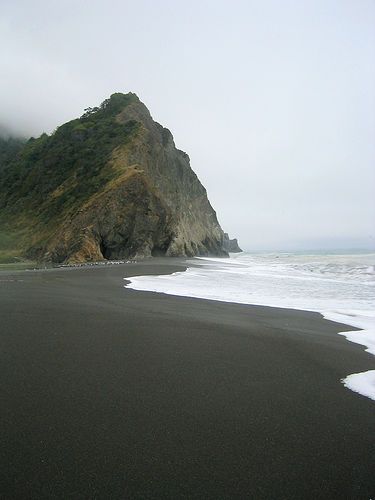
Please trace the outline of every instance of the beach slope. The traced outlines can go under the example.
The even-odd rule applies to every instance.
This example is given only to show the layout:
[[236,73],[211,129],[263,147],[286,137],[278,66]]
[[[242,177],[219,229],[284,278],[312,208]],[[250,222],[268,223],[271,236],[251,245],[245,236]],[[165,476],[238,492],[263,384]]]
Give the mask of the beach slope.
[[374,357],[336,333],[354,328],[324,320],[319,314],[291,310],[217,302],[124,289],[124,277],[133,275],[162,274],[184,269],[184,263],[174,259],[156,259],[137,264],[38,271],[0,272],[1,470],[1,498],[202,498],[369,499],[375,495],[375,423],[373,402],[346,389],[339,381],[348,374],[374,368]]

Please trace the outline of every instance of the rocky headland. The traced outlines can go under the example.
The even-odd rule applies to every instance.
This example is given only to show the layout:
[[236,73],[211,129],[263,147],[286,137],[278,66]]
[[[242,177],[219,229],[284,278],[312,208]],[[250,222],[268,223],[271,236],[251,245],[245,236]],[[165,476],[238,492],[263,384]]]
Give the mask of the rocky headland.
[[191,168],[188,155],[175,147],[171,132],[153,120],[148,110],[135,94],[116,93],[96,108],[88,108],[82,116],[61,126],[51,135],[44,134],[37,139],[30,138],[22,147],[13,148],[14,154],[10,159],[8,150],[1,165],[0,196],[0,241],[15,249],[15,253],[34,260],[56,263],[68,263],[162,256],[186,256],[207,255],[224,256],[233,251],[240,251],[236,240],[231,240],[222,230],[203,186]]

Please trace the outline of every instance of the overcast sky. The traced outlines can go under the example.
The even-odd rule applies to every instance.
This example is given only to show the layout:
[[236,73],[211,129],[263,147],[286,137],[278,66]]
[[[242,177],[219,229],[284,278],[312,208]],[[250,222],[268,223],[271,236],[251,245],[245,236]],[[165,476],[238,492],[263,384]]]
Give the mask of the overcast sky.
[[188,0],[87,1],[71,0],[2,0],[0,15],[0,124],[29,135],[51,132],[57,125],[82,114],[84,108],[97,105],[114,92],[135,92],[148,107],[155,119],[172,131],[177,147],[189,153],[192,166],[205,186],[224,230],[237,237],[245,249],[280,249],[358,246],[375,247],[375,2],[371,0]]

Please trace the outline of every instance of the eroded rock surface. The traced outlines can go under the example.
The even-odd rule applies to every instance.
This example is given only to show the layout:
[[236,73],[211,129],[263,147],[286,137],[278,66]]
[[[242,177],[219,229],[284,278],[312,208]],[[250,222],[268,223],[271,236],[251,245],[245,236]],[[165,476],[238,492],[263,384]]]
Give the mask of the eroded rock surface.
[[[6,212],[13,200],[26,222],[34,221],[35,231],[26,251],[29,257],[56,262],[81,262],[93,260],[164,256],[227,255],[227,251],[240,251],[238,245],[225,234],[219,225],[216,214],[208,200],[206,191],[191,168],[188,155],[176,148],[170,131],[154,121],[145,105],[133,94],[114,94],[98,108],[90,109],[80,118],[62,126],[51,136],[40,138],[27,145],[17,168],[31,186],[34,197],[28,191],[23,199],[16,199],[14,193],[1,199]],[[41,183],[42,197],[33,179]],[[34,163],[29,159],[33,155]]]

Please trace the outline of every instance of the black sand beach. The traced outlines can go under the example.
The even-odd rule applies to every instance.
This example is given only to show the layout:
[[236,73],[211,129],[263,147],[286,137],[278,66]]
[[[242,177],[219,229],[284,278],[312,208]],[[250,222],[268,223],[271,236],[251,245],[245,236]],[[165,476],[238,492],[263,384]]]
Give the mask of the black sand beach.
[[61,498],[84,499],[160,498],[369,499],[375,497],[375,403],[344,388],[339,380],[349,374],[375,368],[374,358],[336,332],[354,329],[329,322],[314,313],[206,301],[124,289],[123,277],[131,274],[165,273],[180,269],[182,264],[177,261],[160,259],[144,263],[97,268],[64,269],[35,272],[0,272],[1,498],[34,499]]

